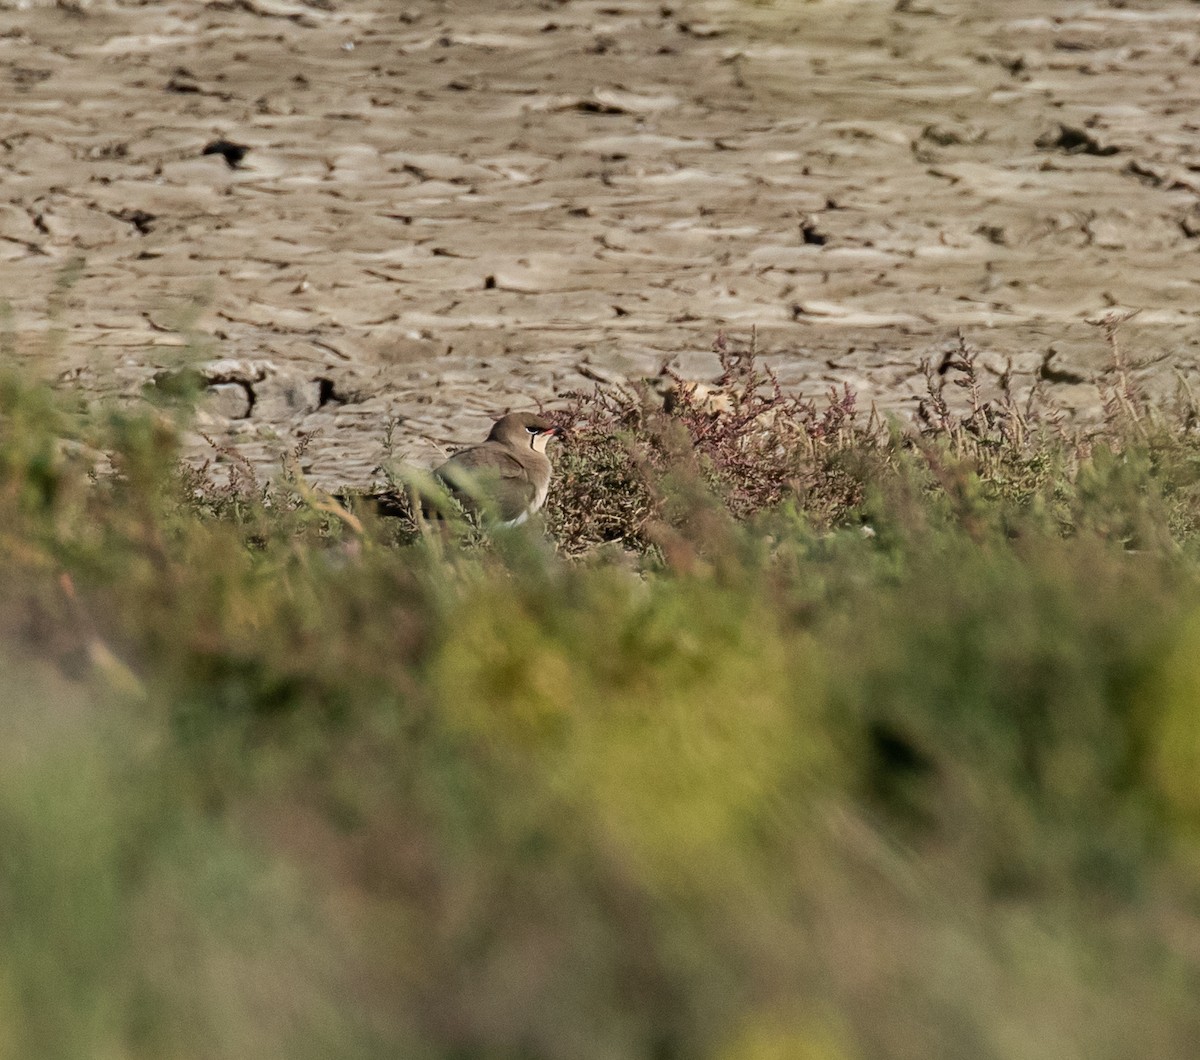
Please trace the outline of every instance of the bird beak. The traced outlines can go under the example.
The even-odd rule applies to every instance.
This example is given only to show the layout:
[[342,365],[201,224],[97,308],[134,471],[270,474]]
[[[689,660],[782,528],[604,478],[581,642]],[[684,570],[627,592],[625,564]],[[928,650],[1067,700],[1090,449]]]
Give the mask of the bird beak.
[[565,429],[559,426],[555,425],[541,432],[541,434],[557,438],[561,440],[565,437],[566,433]]

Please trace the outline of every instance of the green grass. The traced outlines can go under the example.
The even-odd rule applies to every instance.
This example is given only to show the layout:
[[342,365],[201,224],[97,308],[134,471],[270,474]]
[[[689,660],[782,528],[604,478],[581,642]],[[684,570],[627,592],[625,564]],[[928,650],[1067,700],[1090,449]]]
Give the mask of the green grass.
[[444,1058],[448,1060],[811,1060],[1192,1057],[1200,1034],[1200,655],[1200,457],[1190,406],[1154,411],[1114,372],[1103,424],[1067,430],[1045,404],[981,397],[967,348],[944,376],[934,373],[916,430],[878,421],[841,394],[813,404],[781,394],[749,358],[726,357],[725,404],[680,383],[666,412],[638,393],[578,398],[546,528],[470,536],[470,547],[343,508],[292,478],[259,488],[245,472],[223,485],[179,466],[178,438],[187,411],[90,410],[18,378],[0,384],[0,647],[4,737],[0,742],[0,1056],[47,1058]]

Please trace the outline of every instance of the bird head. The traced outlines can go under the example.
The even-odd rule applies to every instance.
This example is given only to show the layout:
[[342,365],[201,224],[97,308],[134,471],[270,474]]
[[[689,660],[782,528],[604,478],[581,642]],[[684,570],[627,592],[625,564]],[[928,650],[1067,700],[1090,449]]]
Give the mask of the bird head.
[[527,447],[544,454],[550,440],[561,437],[564,433],[562,429],[538,413],[522,412],[507,414],[494,424],[489,435],[489,440],[502,442],[511,446],[522,448]]

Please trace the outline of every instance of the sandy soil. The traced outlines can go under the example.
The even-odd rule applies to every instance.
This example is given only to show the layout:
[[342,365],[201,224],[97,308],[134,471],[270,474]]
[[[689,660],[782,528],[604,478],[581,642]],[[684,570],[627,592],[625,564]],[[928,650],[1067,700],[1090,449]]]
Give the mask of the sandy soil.
[[[712,372],[711,342],[719,329],[743,338],[751,329],[788,384],[816,390],[847,381],[867,398],[898,408],[920,389],[918,363],[964,332],[995,371],[1010,357],[1022,386],[1041,376],[1066,407],[1095,406],[1093,379],[1108,357],[1100,332],[1084,320],[1115,306],[1142,309],[1121,331],[1125,346],[1161,390],[1195,367],[1200,208],[1200,6],[1191,2],[1032,0],[707,0],[425,0],[0,1],[1,296],[9,305],[5,353],[97,395],[134,394],[157,372],[188,360],[229,358],[206,405],[205,425],[265,465],[307,432],[309,468],[320,483],[366,483],[382,456],[386,424],[397,419],[395,456],[421,461],[479,436],[492,414],[608,378],[648,373],[670,355],[697,378]],[[219,140],[247,150],[206,153]]]

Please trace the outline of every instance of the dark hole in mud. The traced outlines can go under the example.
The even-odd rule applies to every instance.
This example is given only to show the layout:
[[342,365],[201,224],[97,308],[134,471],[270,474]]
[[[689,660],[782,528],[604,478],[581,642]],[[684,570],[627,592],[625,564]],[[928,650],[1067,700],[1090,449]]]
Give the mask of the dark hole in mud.
[[337,385],[333,379],[326,377],[318,377],[315,381],[318,386],[318,408],[323,408],[329,405],[343,405],[349,401],[349,397],[338,390]]
[[1060,125],[1057,133],[1048,133],[1037,139],[1036,146],[1042,149],[1055,149],[1074,154],[1086,154],[1105,157],[1117,154],[1120,150],[1116,146],[1102,144],[1095,136],[1085,129],[1073,126]]
[[818,230],[815,222],[809,221],[801,224],[801,231],[803,242],[807,245],[824,246],[828,241],[828,236]]
[[115,213],[114,217],[131,225],[142,235],[148,234],[153,229],[153,222],[157,220],[157,215],[153,214],[141,209],[126,209]]
[[199,94],[203,91],[198,84],[179,76],[172,76],[167,82],[165,86],[166,91],[181,94]]
[[237,168],[241,163],[251,148],[247,145],[240,144],[224,139],[218,139],[206,144],[202,151],[202,155],[220,154],[230,168]]

